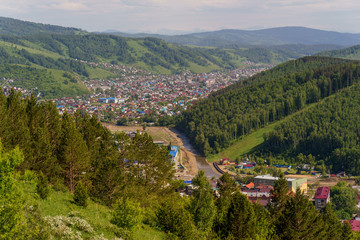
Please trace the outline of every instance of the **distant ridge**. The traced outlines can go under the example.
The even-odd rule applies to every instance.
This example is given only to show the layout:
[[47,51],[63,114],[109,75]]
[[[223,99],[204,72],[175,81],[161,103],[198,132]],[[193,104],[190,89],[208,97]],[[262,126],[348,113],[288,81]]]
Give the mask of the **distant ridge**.
[[321,56],[325,56],[329,57],[340,58],[356,60],[360,60],[360,45],[356,45],[351,47],[337,50],[328,51],[324,51],[317,54],[315,55]]
[[0,35],[8,35],[23,36],[39,34],[45,33],[48,34],[65,34],[70,35],[81,34],[88,33],[80,28],[64,27],[47,24],[36,23],[9,18],[4,17],[0,17]]
[[155,34],[137,33],[139,34],[131,34],[116,32],[118,33],[111,32],[114,34],[126,37],[155,37],[160,38],[168,42],[187,45],[221,47],[234,44],[246,46],[266,46],[290,44],[301,44],[312,45],[327,44],[348,46],[360,44],[360,34],[342,33],[331,31],[327,31],[303,27],[277,27],[279,28],[274,28],[259,30],[242,30],[228,29],[216,31],[196,33],[172,36]]

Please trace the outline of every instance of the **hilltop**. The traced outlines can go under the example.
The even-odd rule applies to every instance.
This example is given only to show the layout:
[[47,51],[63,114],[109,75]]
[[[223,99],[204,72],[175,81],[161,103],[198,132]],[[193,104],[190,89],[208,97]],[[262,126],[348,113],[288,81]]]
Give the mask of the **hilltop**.
[[270,46],[275,45],[298,44],[312,45],[329,44],[347,46],[355,45],[360,43],[360,34],[342,33],[331,31],[327,31],[302,27],[281,27],[277,28],[274,28],[258,30],[247,30],[227,29],[215,31],[177,35],[173,36],[154,34],[137,34],[113,33],[121,36],[134,37],[143,37],[150,36],[160,38],[168,42],[187,45],[202,46],[222,47],[234,44],[237,44],[243,46]]
[[324,51],[317,54],[315,55],[322,56],[333,57],[338,58],[351,59],[356,60],[360,60],[360,45],[356,45],[351,47],[337,50],[328,51]]
[[36,23],[14,19],[12,18],[0,17],[0,34],[5,35],[9,35],[24,36],[38,34],[43,33],[66,34],[72,35],[79,34],[83,34],[88,33],[82,29],[69,27],[64,27],[53,25],[48,24]]

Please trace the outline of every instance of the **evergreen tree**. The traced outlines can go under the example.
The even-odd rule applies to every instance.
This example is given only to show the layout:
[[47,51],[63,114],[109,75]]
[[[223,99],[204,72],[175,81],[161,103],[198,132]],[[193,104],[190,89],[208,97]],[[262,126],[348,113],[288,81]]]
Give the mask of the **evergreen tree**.
[[62,118],[62,130],[61,153],[61,160],[60,164],[64,174],[65,182],[69,188],[71,193],[75,193],[74,192],[76,184],[80,179],[88,170],[89,165],[88,156],[88,150],[86,145],[81,134],[77,128],[71,116],[70,117],[66,111]]
[[234,178],[229,175],[231,174],[225,173],[220,177],[218,182],[217,185],[220,196],[216,201],[215,203],[217,211],[216,212],[216,216],[214,222],[214,229],[217,234],[221,237],[224,238],[226,233],[225,229],[227,228],[227,214],[230,206],[232,193],[236,191],[237,189],[236,184]]
[[256,239],[256,217],[254,211],[253,205],[247,198],[247,196],[237,191],[232,196],[231,203],[228,211],[227,218],[227,223],[226,234],[229,238],[230,235],[233,239]]
[[182,199],[180,199],[173,197],[168,199],[161,204],[156,213],[157,220],[161,228],[165,232],[169,232],[184,240],[198,239],[197,231],[195,226],[191,215],[186,208],[186,202]]
[[208,179],[203,171],[200,170],[196,176],[192,180],[195,189],[194,190],[189,209],[193,216],[195,225],[199,231],[205,235],[205,236],[209,233],[212,228],[216,210],[214,203],[213,196],[213,191]]
[[42,172],[40,171],[37,178],[37,183],[36,187],[37,193],[40,197],[42,199],[46,199],[48,197],[50,189],[49,188],[48,182],[46,178]]
[[333,210],[331,203],[328,203],[322,211],[321,214],[323,220],[325,224],[326,239],[334,239],[332,240],[342,239],[342,225],[339,219]]
[[351,227],[348,221],[345,221],[342,227],[342,234],[341,239],[346,240],[350,240],[354,239],[354,235],[352,231]]
[[117,202],[114,208],[113,219],[112,217],[111,223],[121,228],[126,228],[124,229],[132,230],[137,227],[138,227],[141,222],[142,222],[143,216],[143,211],[140,205],[137,201],[126,198],[120,198]]
[[276,181],[275,179],[275,181],[273,190],[271,190],[271,194],[272,198],[271,197],[271,202],[268,203],[268,207],[269,211],[270,212],[274,223],[276,223],[278,219],[278,218],[284,210],[285,209],[285,205],[288,199],[288,194],[290,190],[288,186],[288,183],[282,172],[280,176]]
[[73,199],[75,204],[83,207],[87,207],[88,203],[87,201],[88,197],[88,195],[84,186],[82,183],[83,182],[78,182],[76,186],[75,191],[73,197]]
[[282,239],[290,239],[294,240],[307,239],[323,239],[326,234],[323,221],[318,211],[314,207],[307,197],[302,193],[298,188],[294,196],[288,199],[276,225],[276,231],[278,236]]

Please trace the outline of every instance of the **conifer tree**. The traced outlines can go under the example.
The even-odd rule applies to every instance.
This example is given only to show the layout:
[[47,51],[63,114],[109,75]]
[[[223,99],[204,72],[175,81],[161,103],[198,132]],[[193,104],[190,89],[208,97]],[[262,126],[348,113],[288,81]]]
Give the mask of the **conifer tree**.
[[350,240],[354,239],[354,235],[352,231],[351,227],[348,221],[345,221],[342,227],[342,234],[341,239],[346,240]]
[[87,201],[88,197],[88,195],[84,186],[81,181],[77,183],[73,197],[74,202],[75,204],[83,207],[87,207],[88,203]]
[[228,211],[227,218],[227,229],[226,236],[232,236],[233,239],[256,239],[256,228],[255,224],[256,218],[254,211],[253,205],[247,198],[247,196],[237,191],[232,196],[231,203]]
[[217,185],[220,196],[216,201],[215,203],[216,207],[217,210],[216,215],[214,222],[214,229],[217,234],[221,237],[224,238],[226,233],[227,232],[223,230],[227,228],[227,216],[228,210],[230,206],[231,200],[231,194],[237,190],[236,185],[234,178],[229,175],[231,174],[225,173],[220,177],[218,182]]
[[40,171],[37,178],[37,183],[36,187],[37,193],[40,197],[42,199],[46,199],[48,197],[50,189],[49,190],[48,182],[46,178],[42,172],[43,171]]
[[209,181],[204,172],[201,169],[196,176],[191,180],[195,188],[193,194],[189,208],[190,212],[192,213],[195,225],[200,232],[206,236],[210,231],[212,227],[216,211],[213,198],[213,191],[210,185]]
[[89,165],[88,156],[88,152],[87,147],[85,143],[81,134],[76,127],[72,117],[65,112],[62,118],[62,125],[61,158],[61,167],[63,171],[66,184],[69,188],[71,193],[74,193],[75,188],[76,184],[80,179],[83,175],[87,173]]
[[288,199],[288,194],[290,189],[289,189],[287,181],[283,173],[279,177],[276,181],[275,179],[274,189],[270,191],[272,196],[271,201],[268,205],[269,213],[270,211],[273,221],[275,224],[279,216],[285,208],[285,205]]
[[326,234],[324,227],[324,223],[318,211],[314,207],[307,197],[302,193],[300,189],[298,189],[293,197],[289,197],[289,200],[286,202],[285,207],[280,216],[276,224],[276,228],[277,234],[281,239],[290,239],[294,240],[307,239],[323,239]]
[[342,237],[342,225],[339,219],[333,210],[331,203],[328,203],[323,210],[322,209],[321,215],[325,224],[324,227],[325,227],[326,237],[327,239],[331,239],[335,240],[343,238]]

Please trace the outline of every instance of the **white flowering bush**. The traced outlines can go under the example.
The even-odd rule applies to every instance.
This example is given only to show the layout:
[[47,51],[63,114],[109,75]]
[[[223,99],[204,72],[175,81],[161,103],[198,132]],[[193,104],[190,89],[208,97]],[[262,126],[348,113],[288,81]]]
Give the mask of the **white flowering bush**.
[[[45,221],[49,224],[50,230],[53,234],[53,236],[58,237],[61,239],[72,240],[83,240],[81,233],[82,232],[93,234],[96,233],[92,227],[86,220],[76,216],[75,217],[73,213],[68,216],[57,216],[53,217],[47,216],[45,217]],[[90,238],[92,240],[107,240],[103,235],[95,235]]]

